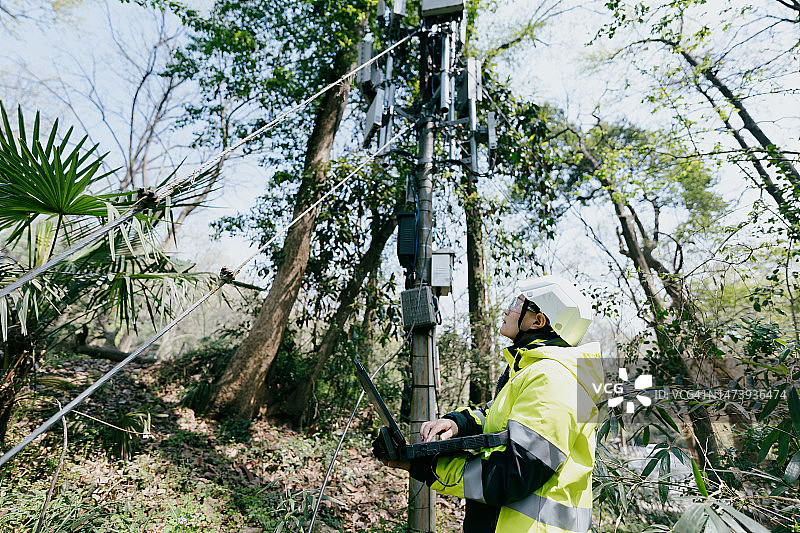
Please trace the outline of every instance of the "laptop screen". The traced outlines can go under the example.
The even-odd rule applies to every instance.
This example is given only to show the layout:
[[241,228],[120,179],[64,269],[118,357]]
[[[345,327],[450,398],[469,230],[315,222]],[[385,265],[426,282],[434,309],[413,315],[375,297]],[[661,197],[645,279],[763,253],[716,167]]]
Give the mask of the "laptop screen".
[[373,405],[382,421],[390,430],[394,435],[397,440],[399,440],[398,444],[405,444],[405,440],[396,422],[385,404],[368,374],[359,360],[354,358],[354,362],[357,368],[357,374],[362,387]]

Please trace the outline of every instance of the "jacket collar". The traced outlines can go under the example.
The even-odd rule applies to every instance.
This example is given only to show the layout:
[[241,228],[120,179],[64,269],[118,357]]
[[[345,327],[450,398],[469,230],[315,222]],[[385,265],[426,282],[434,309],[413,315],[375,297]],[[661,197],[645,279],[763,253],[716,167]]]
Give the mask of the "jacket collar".
[[600,398],[596,384],[604,382],[604,375],[600,353],[600,346],[598,342],[593,342],[575,347],[571,347],[565,343],[558,344],[552,339],[544,339],[534,338],[523,347],[506,347],[502,352],[510,368],[509,378],[513,378],[520,371],[535,362],[544,359],[550,359],[556,361],[568,369],[596,403]]
[[518,347],[513,345],[505,348],[502,352],[511,370],[512,377],[517,372],[526,367],[536,360],[542,358],[541,354],[536,353],[536,349],[545,346],[557,346],[568,347],[567,343],[558,337],[554,338],[542,338],[532,335],[523,341],[523,345]]

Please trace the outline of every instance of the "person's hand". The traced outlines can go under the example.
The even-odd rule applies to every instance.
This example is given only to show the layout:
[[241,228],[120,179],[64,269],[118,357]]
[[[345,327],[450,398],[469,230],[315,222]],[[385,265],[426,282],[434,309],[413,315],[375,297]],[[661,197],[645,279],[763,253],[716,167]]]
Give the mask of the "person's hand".
[[409,471],[411,464],[410,460],[399,460],[397,461],[388,461],[384,462],[385,465],[393,468],[397,468]]
[[410,460],[390,460],[389,453],[383,440],[380,436],[373,441],[373,454],[385,465],[394,468],[398,468],[406,470],[410,470]]
[[445,440],[457,435],[458,431],[458,426],[453,420],[447,419],[439,419],[434,421],[430,421],[423,423],[420,429],[420,435],[424,443],[425,442],[432,441],[437,434],[440,435],[440,440]]

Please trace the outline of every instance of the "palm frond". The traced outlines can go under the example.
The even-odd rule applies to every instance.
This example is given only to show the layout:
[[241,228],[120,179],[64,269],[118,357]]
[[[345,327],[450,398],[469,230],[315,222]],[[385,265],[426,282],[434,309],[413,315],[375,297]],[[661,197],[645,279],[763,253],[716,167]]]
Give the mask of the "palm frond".
[[57,120],[50,131],[45,146],[39,138],[40,128],[40,114],[36,114],[32,137],[27,136],[22,111],[18,108],[19,138],[15,137],[4,106],[0,103],[3,127],[0,131],[0,229],[14,228],[9,240],[14,242],[38,215],[51,216],[83,215],[102,216],[105,211],[103,199],[91,194],[90,187],[109,174],[99,172],[104,155],[98,156],[96,145],[82,152],[86,137],[70,148],[68,144],[72,129],[68,131],[59,145],[55,144],[58,127]]

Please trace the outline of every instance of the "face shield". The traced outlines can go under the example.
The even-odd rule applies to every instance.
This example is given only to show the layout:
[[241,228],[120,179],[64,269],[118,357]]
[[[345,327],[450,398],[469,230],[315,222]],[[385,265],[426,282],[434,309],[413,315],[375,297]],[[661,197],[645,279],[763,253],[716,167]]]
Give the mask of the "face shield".
[[538,306],[533,302],[527,299],[521,294],[510,303],[506,310],[510,313],[514,313],[515,312],[520,313],[520,319],[524,316],[525,312],[530,311],[537,313],[541,312]]

